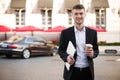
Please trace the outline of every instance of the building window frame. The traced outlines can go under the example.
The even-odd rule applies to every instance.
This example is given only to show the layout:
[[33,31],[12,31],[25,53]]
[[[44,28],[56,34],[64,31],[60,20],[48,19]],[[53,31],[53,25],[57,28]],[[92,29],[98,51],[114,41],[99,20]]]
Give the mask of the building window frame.
[[25,11],[26,13],[25,9],[15,9],[14,11],[16,18],[16,26],[20,27],[25,25]]
[[95,8],[96,20],[96,27],[104,29],[106,29],[106,8]]
[[50,28],[52,27],[52,9],[40,9],[40,13],[42,16],[42,27],[47,28],[45,27]]
[[72,9],[67,9],[68,19],[68,26],[72,26],[73,24],[72,11]]

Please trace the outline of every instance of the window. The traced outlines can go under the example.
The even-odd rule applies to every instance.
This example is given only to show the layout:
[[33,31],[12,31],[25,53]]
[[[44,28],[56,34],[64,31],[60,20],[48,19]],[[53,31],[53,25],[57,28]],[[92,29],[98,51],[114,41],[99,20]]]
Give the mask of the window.
[[52,10],[46,10],[48,9],[44,10],[45,9],[41,10],[42,20],[42,25],[44,28],[47,24],[48,27],[51,27],[52,23]]
[[26,41],[28,43],[34,42],[36,39],[34,38],[29,37],[31,38],[26,38],[25,42]]
[[45,10],[41,10],[42,20],[42,25],[45,25]]
[[21,25],[25,25],[25,10],[22,10],[21,13]]
[[15,10],[16,20],[16,25],[19,25],[19,10]]
[[52,10],[48,10],[48,26],[51,26],[52,22],[51,24],[52,16]]
[[106,23],[106,10],[103,8],[97,8],[96,10],[95,8],[96,18],[96,25],[97,27],[105,29]]
[[25,25],[25,10],[15,10],[16,20],[16,25],[20,26],[21,25]]
[[72,10],[67,9],[69,10],[67,10],[68,16],[68,24],[69,26],[73,25],[72,14]]

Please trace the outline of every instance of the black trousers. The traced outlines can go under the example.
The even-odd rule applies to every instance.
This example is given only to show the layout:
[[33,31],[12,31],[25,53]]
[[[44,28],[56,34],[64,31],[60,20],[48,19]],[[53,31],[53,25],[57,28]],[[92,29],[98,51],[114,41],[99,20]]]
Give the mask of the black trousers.
[[74,70],[70,79],[71,80],[92,80],[91,71],[90,73],[90,68],[89,67],[85,68],[78,68],[74,67]]

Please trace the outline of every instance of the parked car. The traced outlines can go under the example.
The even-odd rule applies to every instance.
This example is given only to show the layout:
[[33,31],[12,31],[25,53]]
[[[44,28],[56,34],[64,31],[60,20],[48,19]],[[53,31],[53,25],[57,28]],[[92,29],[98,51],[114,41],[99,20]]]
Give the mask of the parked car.
[[57,46],[51,43],[47,43],[47,41],[46,41],[42,38],[41,37],[29,36],[19,37],[21,36],[15,36],[13,37],[12,37],[5,41],[2,41],[0,44],[0,52],[1,54],[5,54],[8,58],[13,56],[14,55],[19,55],[23,58],[26,59],[30,57],[32,55],[39,55],[37,54],[41,55],[39,54],[43,55],[46,54],[52,56],[56,55],[58,47],[57,49]]

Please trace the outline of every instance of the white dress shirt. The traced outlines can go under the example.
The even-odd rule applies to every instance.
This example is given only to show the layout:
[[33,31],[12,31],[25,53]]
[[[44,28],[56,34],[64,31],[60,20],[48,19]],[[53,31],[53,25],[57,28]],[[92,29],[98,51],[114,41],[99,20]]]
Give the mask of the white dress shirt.
[[85,31],[86,31],[84,26],[83,29],[81,30],[82,31],[78,30],[75,26],[74,29],[76,41],[77,49],[76,47],[77,51],[77,56],[75,64],[75,67],[81,68],[88,67],[89,66],[87,58],[85,54],[85,48],[86,40],[86,36]]

